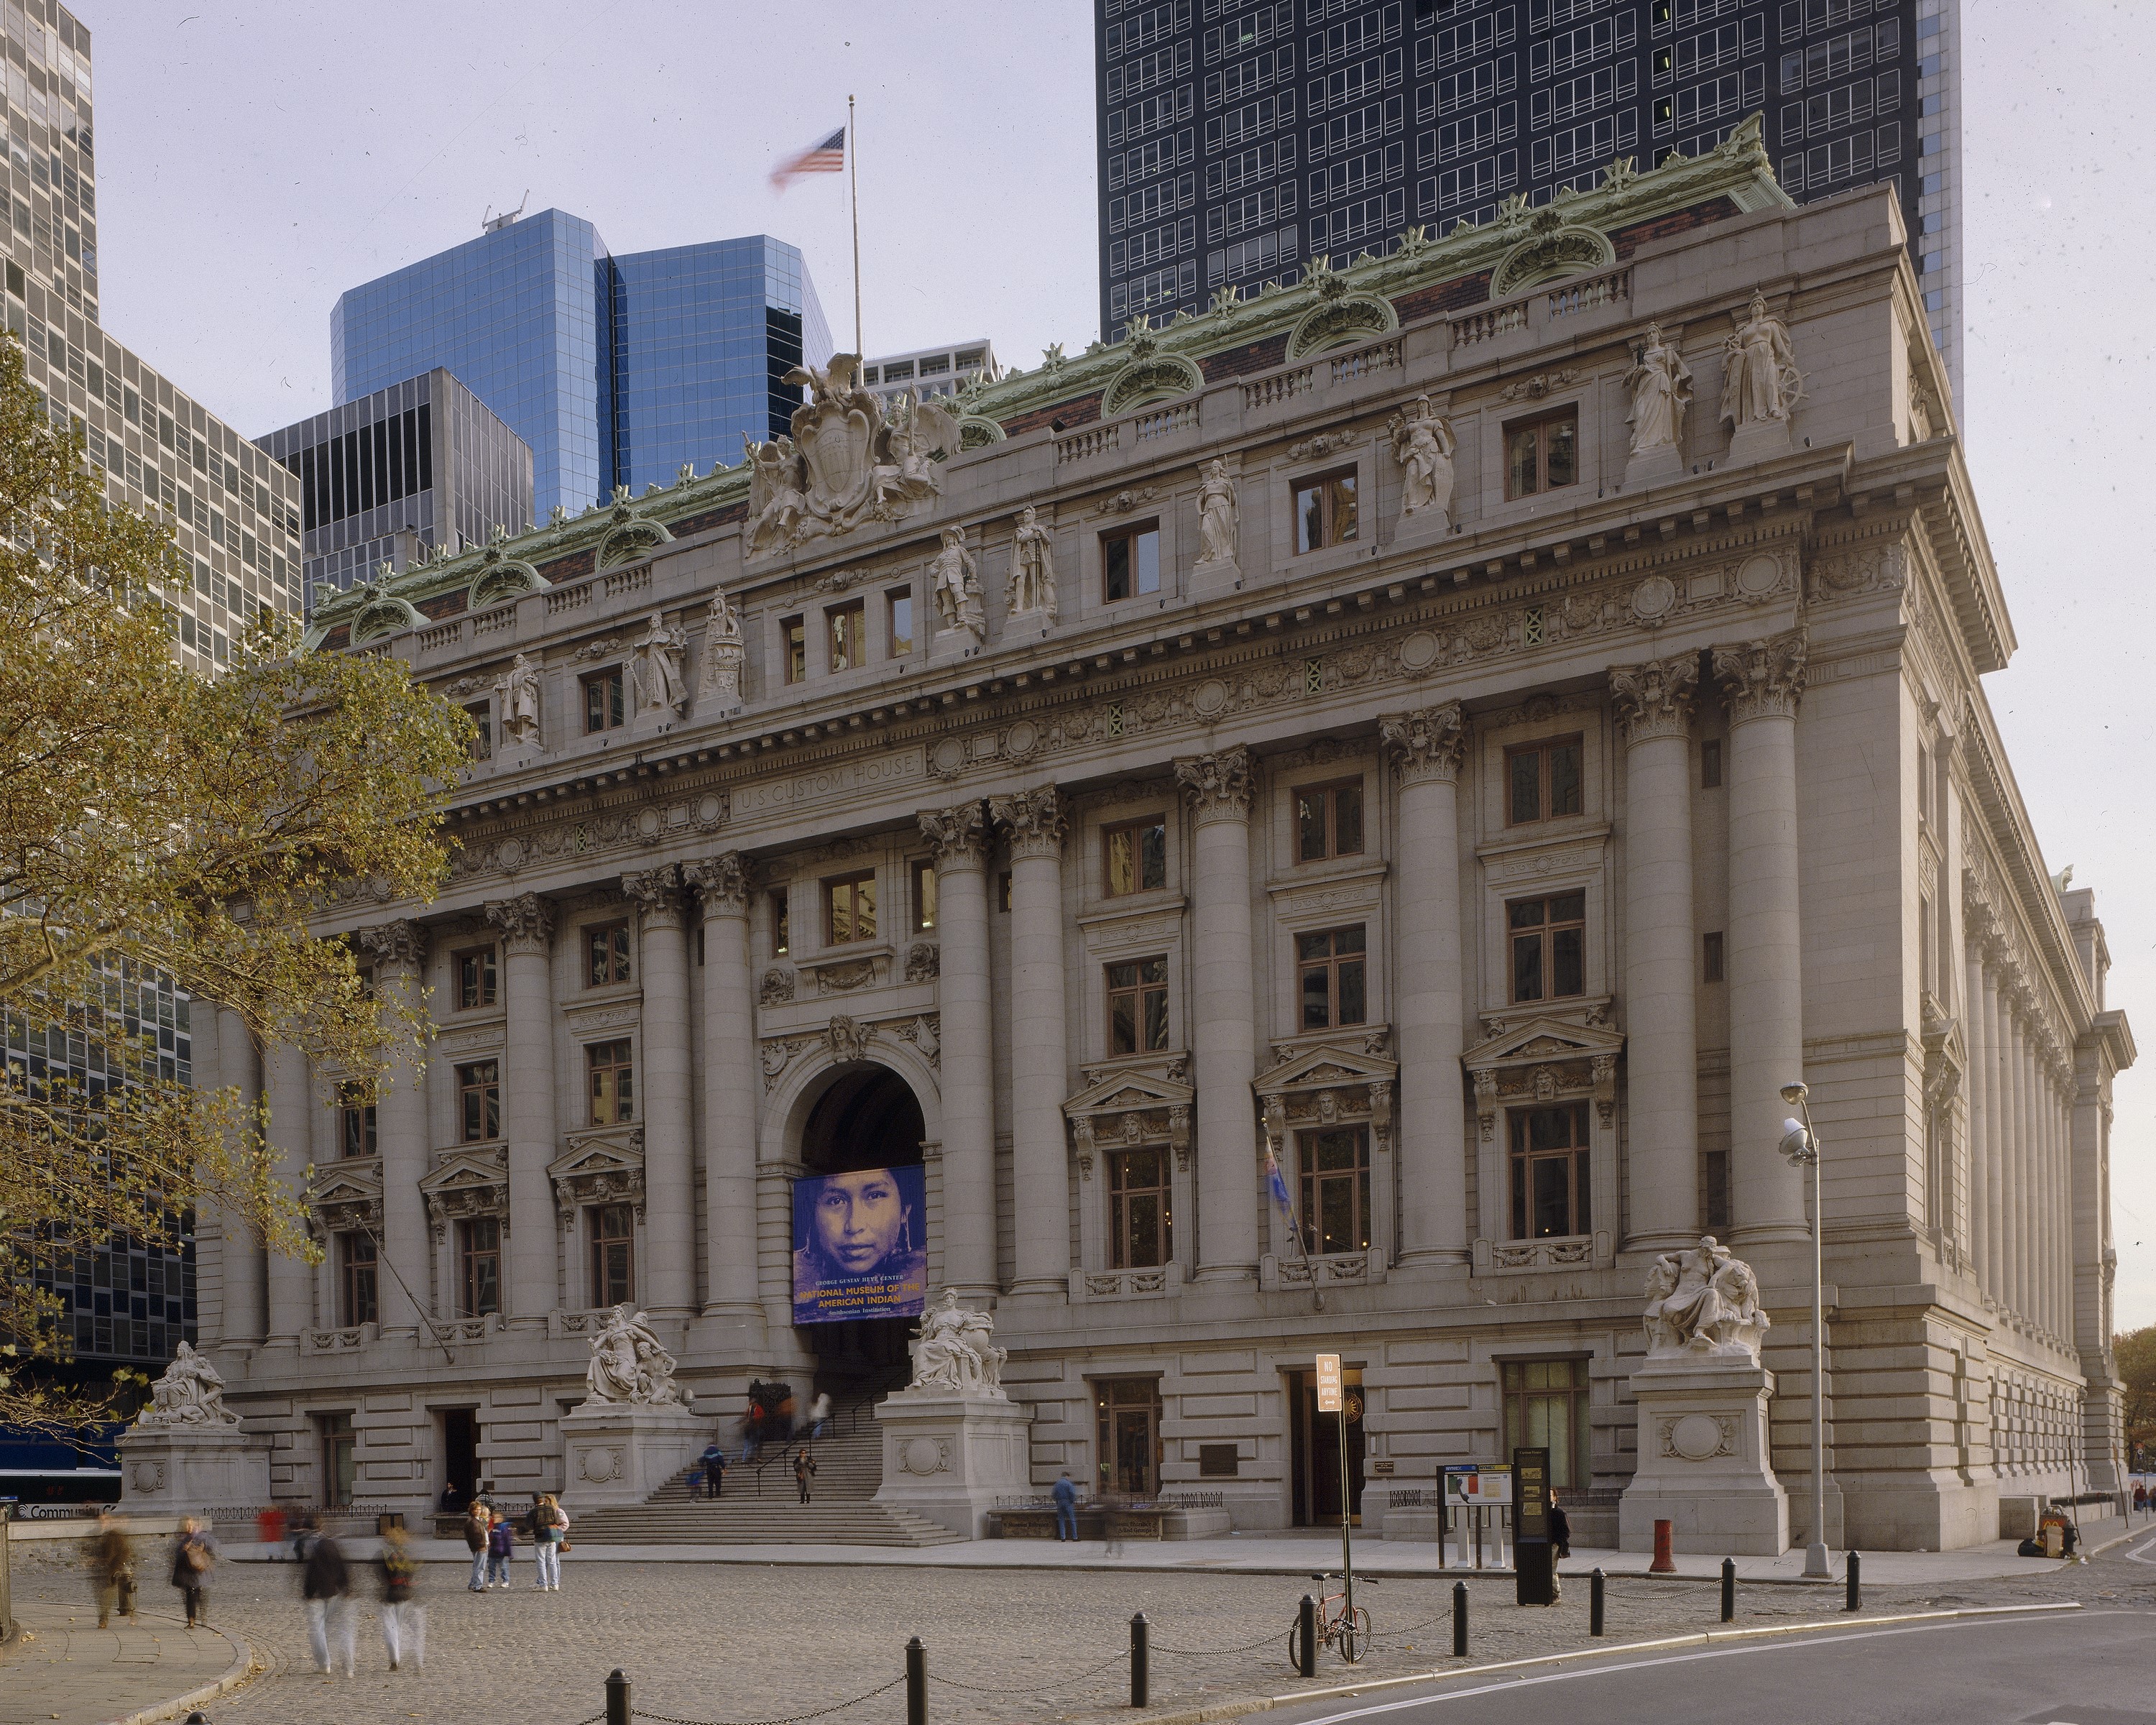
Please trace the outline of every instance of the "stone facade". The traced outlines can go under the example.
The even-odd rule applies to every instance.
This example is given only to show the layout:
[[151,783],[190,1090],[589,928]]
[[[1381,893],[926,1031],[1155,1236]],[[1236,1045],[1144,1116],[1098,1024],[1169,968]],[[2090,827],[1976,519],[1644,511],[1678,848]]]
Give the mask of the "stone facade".
[[[1778,1154],[1783,1083],[1804,1076],[1825,1154],[1831,1515],[1865,1547],[1950,1547],[1996,1537],[1999,1496],[2106,1485],[2119,1450],[2107,1178],[2110,1080],[2133,1056],[2089,896],[2048,880],[1980,683],[2014,646],[1890,193],[1792,208],[1747,132],[1718,151],[1439,240],[1413,232],[1394,255],[966,390],[940,418],[862,403],[838,363],[757,470],[701,477],[515,541],[537,585],[490,600],[471,557],[323,608],[326,644],[393,655],[460,701],[501,700],[518,655],[529,717],[454,793],[448,888],[424,909],[351,890],[322,925],[357,934],[384,989],[431,991],[435,1041],[377,1101],[378,1155],[339,1159],[336,1076],[218,1031],[225,1081],[265,1089],[288,1173],[311,1165],[328,1261],[315,1271],[204,1226],[202,1327],[283,1497],[319,1498],[328,1430],[353,1430],[357,1497],[415,1507],[441,1489],[449,1414],[475,1409],[481,1471],[506,1491],[557,1486],[601,1307],[632,1299],[679,1363],[680,1383],[730,1432],[752,1378],[836,1378],[838,1356],[791,1320],[789,1179],[825,1158],[831,1110],[893,1076],[920,1115],[895,1158],[926,1162],[929,1284],[993,1307],[1006,1389],[1029,1416],[1032,1476],[1219,1491],[1239,1527],[1313,1519],[1324,1507],[1306,1383],[1316,1351],[1342,1353],[1359,1410],[1366,1522],[1450,1462],[1499,1458],[1512,1418],[1556,1425],[1571,1485],[1620,1488],[1634,1473],[1644,1279],[1656,1256],[1712,1230],[1757,1270],[1766,1308],[1764,1446],[1808,1536],[1810,1262],[1804,1184]],[[1650,324],[1689,372],[1676,459],[1630,485],[1635,373]],[[637,701],[653,614],[687,649],[668,690],[706,689],[706,655],[727,654],[726,698]],[[1049,533],[1053,609],[1007,614],[1014,532],[1025,508]],[[352,1322],[340,1243],[363,1219],[383,1243],[375,1316]],[[1302,1250],[1268,1192],[1269,1146],[1315,1236]],[[468,1249],[499,1234],[499,1301]],[[1401,519],[1405,454],[1422,507]]]

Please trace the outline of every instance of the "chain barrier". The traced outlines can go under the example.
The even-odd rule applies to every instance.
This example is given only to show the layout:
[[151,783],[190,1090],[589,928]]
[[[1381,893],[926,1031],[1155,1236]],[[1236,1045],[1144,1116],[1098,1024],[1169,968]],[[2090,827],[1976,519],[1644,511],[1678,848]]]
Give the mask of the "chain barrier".
[[[824,1708],[783,1718],[739,1721],[708,1721],[684,1719],[656,1712],[638,1707],[632,1707],[632,1717],[658,1722],[658,1725],[805,1725],[805,1722],[823,1718],[880,1696],[903,1685],[906,1680],[902,1676],[864,1694]],[[584,1725],[601,1725],[605,1715],[602,1714],[598,1722],[584,1722]]]
[[[1270,1645],[1279,1640],[1283,1631],[1276,1630],[1258,1640],[1235,1647],[1204,1650],[1184,1649],[1169,1646],[1156,1642],[1152,1644],[1151,1651],[1189,1657],[1224,1656],[1252,1651]],[[1295,1625],[1291,1621],[1285,1633],[1293,1634]]]
[[1026,1687],[975,1685],[941,1675],[932,1668],[927,1674],[929,1681],[978,1693],[1007,1695],[1024,1695],[1044,1693],[1052,1690],[1075,1686],[1116,1665],[1126,1664],[1129,1657],[1128,1650],[1122,1650],[1100,1663],[1073,1676],[1060,1678],[1041,1685]]

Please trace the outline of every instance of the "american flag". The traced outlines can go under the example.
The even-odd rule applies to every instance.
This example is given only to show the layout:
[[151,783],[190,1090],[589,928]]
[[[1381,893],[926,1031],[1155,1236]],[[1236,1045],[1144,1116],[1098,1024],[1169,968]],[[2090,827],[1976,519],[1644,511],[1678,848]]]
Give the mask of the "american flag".
[[844,170],[846,128],[841,126],[816,144],[780,163],[773,172],[770,180],[775,190],[783,190],[797,178],[807,174],[840,172]]

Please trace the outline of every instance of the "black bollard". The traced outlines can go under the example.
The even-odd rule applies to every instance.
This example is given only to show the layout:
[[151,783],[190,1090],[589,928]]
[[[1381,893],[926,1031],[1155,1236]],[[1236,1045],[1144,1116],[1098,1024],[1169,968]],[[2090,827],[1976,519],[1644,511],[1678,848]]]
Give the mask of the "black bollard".
[[1311,1594],[1306,1594],[1301,1597],[1299,1610],[1296,1655],[1298,1674],[1304,1678],[1314,1677],[1316,1671],[1317,1634],[1316,1630],[1316,1602]]
[[1726,1558],[1723,1561],[1721,1572],[1721,1620],[1726,1623],[1732,1621],[1735,1616],[1736,1571],[1733,1559]]
[[906,1652],[906,1725],[926,1725],[926,1656],[924,1645],[916,1635],[909,1640]]
[[1861,1609],[1861,1594],[1860,1562],[1858,1553],[1852,1550],[1846,1556],[1845,1599],[1845,1609],[1852,1613]]
[[1590,1636],[1601,1637],[1604,1633],[1606,1577],[1603,1570],[1598,1567],[1592,1572],[1590,1594]]
[[605,1712],[606,1725],[631,1725],[632,1712],[630,1682],[624,1671],[618,1668],[612,1671],[605,1681]]
[[1463,1658],[1469,1656],[1469,1609],[1468,1590],[1464,1581],[1455,1582],[1453,1592],[1453,1651],[1455,1658]]
[[1147,1705],[1148,1679],[1149,1624],[1142,1610],[1134,1615],[1131,1622],[1130,1681],[1131,1707],[1142,1709]]

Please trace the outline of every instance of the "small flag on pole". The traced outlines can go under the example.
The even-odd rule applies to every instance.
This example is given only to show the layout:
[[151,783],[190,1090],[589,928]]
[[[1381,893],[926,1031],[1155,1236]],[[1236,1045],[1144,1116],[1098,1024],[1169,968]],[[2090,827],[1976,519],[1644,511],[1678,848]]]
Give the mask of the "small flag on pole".
[[1300,1230],[1284,1174],[1269,1144],[1265,1158],[1267,1185],[1272,1197],[1291,1230],[1299,1235]]
[[841,172],[845,166],[846,127],[840,126],[816,144],[780,163],[772,172],[771,182],[774,190],[783,191],[797,178],[808,174]]

